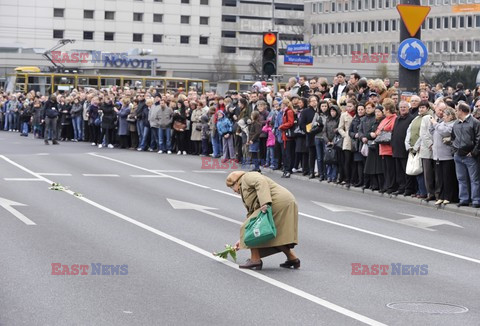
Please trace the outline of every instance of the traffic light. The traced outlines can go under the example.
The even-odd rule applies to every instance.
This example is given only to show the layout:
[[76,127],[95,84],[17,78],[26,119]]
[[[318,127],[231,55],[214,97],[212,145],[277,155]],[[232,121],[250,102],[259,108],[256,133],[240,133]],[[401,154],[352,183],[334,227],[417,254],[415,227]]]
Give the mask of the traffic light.
[[277,74],[277,63],[278,49],[277,50],[278,37],[277,39],[278,33],[276,32],[264,32],[263,35],[262,61],[262,75],[269,77]]

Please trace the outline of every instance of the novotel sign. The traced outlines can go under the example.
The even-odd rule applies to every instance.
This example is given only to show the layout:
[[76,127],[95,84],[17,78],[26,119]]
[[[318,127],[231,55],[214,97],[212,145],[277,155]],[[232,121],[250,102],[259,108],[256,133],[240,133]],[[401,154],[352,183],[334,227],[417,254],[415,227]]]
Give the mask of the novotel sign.
[[84,52],[70,52],[72,53],[57,51],[52,51],[52,61],[55,63],[86,63],[90,62],[95,64],[98,63],[103,63],[103,67],[131,68],[138,68],[151,69],[152,65],[156,66],[157,59],[146,59],[130,58],[127,53],[104,53],[100,51]]

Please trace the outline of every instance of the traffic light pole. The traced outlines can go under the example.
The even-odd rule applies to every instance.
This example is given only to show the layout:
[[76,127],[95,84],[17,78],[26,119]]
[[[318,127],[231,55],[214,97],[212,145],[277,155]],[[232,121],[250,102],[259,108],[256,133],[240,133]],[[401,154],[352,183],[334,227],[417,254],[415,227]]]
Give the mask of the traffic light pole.
[[[410,92],[417,92],[419,87],[420,79],[420,69],[410,70],[405,68],[399,64],[399,80],[400,88],[405,91]],[[406,39],[410,38],[410,35],[403,21],[400,19],[400,43]],[[401,0],[401,4],[416,5],[420,5],[420,0]],[[414,38],[421,39],[421,27],[415,35]]]

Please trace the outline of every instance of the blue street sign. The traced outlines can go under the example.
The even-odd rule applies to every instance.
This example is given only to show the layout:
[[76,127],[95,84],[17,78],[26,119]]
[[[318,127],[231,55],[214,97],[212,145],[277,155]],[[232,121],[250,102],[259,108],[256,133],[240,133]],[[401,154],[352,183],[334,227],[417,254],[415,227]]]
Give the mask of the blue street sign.
[[400,45],[398,51],[398,59],[400,64],[405,68],[411,70],[415,70],[419,69],[427,62],[428,56],[428,51],[425,45],[421,40],[414,38],[408,38],[403,41]]
[[313,65],[313,57],[311,56],[297,56],[285,55],[284,58],[284,64],[287,65],[309,65],[309,66]]
[[291,45],[287,45],[286,54],[301,54],[310,53],[311,51],[311,44],[289,44]]

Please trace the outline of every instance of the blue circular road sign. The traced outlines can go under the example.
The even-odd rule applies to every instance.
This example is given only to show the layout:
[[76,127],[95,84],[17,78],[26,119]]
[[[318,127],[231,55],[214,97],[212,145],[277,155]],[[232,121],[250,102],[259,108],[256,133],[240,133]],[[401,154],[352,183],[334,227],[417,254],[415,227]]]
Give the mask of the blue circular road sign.
[[428,56],[428,51],[425,45],[421,40],[414,38],[408,38],[403,41],[400,45],[398,51],[398,59],[400,64],[405,68],[410,70],[414,70],[419,69],[427,62]]

